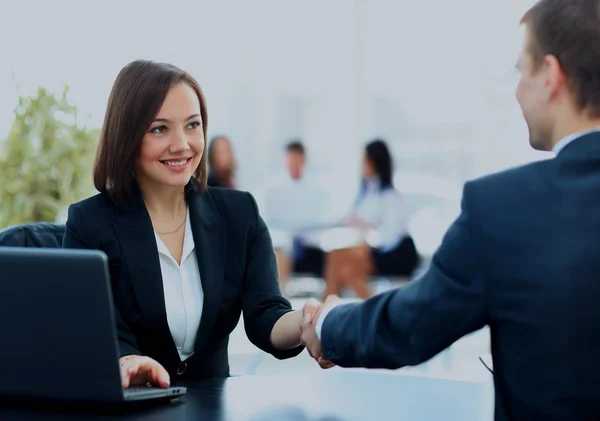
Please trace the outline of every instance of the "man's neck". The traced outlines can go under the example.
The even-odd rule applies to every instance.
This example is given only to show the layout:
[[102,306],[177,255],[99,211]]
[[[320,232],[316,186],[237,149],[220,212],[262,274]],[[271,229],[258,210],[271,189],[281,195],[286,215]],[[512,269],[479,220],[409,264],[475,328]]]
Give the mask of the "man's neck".
[[553,139],[551,147],[551,151],[555,147],[558,142],[567,137],[575,134],[588,132],[600,129],[600,118],[591,119],[582,117],[578,119],[570,119],[561,123],[557,124],[552,137]]

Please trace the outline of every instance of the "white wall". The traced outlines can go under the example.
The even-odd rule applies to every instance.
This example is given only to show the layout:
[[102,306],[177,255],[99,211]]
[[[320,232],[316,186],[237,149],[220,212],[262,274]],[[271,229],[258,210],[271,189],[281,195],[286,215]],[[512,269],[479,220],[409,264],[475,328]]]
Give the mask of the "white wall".
[[230,134],[240,161],[240,182],[244,188],[253,189],[280,167],[281,148],[291,135],[305,138],[311,163],[319,171],[333,172],[344,189],[340,194],[340,208],[353,196],[362,144],[375,135],[385,136],[393,147],[399,168],[430,173],[459,181],[522,162],[546,157],[528,149],[525,127],[512,93],[518,76],[513,68],[520,45],[518,19],[531,1],[480,1],[428,2],[377,0],[307,0],[300,2],[274,0],[236,1],[133,1],[113,0],[94,2],[71,0],[38,1],[0,0],[0,52],[0,139],[8,132],[18,94],[31,94],[39,84],[59,91],[64,84],[70,84],[72,100],[95,127],[101,124],[110,87],[119,69],[129,61],[140,58],[170,61],[188,70],[201,82],[209,102],[209,132]]

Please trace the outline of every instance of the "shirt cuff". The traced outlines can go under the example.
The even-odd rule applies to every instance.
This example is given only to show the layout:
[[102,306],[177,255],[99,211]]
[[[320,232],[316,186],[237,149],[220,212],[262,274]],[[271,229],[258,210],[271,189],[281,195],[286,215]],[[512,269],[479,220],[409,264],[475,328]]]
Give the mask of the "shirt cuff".
[[328,314],[335,306],[331,306],[326,308],[318,315],[317,322],[315,326],[315,331],[320,342],[321,340],[321,332],[323,324],[325,319]]

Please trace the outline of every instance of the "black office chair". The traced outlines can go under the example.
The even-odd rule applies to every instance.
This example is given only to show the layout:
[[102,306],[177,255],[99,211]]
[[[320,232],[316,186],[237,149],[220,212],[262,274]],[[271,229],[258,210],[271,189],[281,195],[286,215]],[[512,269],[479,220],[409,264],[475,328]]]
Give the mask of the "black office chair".
[[37,222],[11,226],[0,231],[0,246],[15,247],[55,248],[62,248],[62,241],[65,230],[65,225],[45,222]]

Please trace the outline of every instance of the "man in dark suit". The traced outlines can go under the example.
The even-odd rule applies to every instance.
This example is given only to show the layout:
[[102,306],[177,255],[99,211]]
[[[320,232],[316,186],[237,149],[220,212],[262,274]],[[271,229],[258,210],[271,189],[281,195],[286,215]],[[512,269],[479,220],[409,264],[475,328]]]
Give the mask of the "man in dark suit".
[[521,73],[516,95],[529,129],[530,143],[535,149],[556,152],[555,158],[534,163],[465,183],[461,214],[449,229],[434,256],[429,270],[418,280],[400,289],[379,295],[359,304],[339,305],[333,300],[325,304],[315,316],[306,315],[302,340],[314,358],[331,361],[341,367],[396,368],[425,362],[463,336],[486,326],[490,326],[496,396],[495,415],[496,420],[579,420],[600,418],[600,338],[598,334],[600,323],[600,166],[600,0],[541,0],[526,13],[522,21],[526,28],[526,41],[517,66]]

